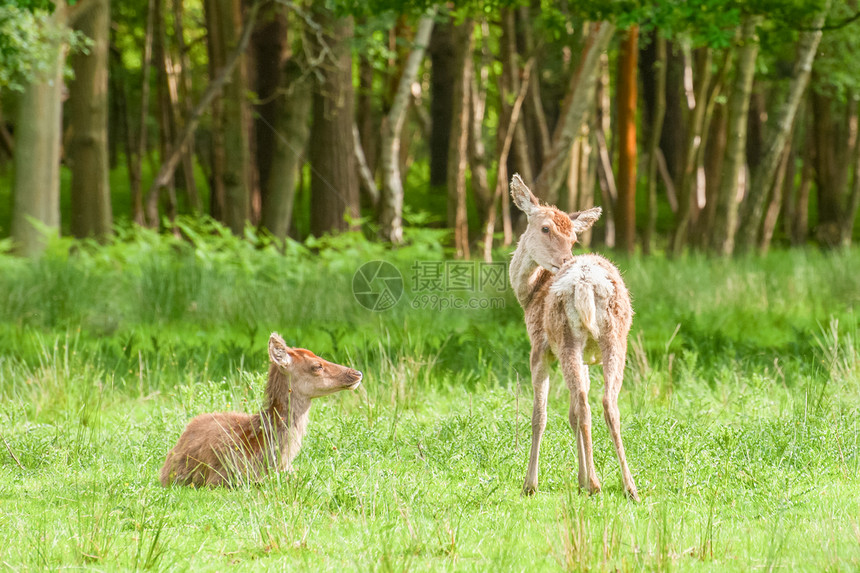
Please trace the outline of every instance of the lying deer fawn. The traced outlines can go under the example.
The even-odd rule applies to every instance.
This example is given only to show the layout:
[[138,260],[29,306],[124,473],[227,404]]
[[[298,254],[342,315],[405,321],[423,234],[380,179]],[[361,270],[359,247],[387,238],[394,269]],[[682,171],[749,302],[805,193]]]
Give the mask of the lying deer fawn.
[[572,256],[571,251],[578,235],[588,230],[601,215],[599,206],[580,212],[567,214],[552,206],[542,206],[517,174],[510,183],[513,202],[528,216],[528,226],[519,241],[510,265],[511,284],[523,309],[531,345],[530,364],[534,394],[531,448],[527,474],[523,488],[524,494],[532,494],[537,490],[540,443],[545,430],[550,360],[554,357],[558,359],[570,393],[569,422],[576,436],[579,486],[594,494],[601,489],[594,467],[591,431],[591,413],[588,401],[590,382],[587,365],[602,360],[605,386],[603,400],[604,416],[620,463],[624,488],[630,498],[639,502],[637,489],[627,464],[620,432],[620,417],[617,402],[623,379],[628,337],[633,313],[628,292],[617,268],[602,256],[591,254]]
[[292,462],[300,450],[303,437],[307,430],[311,400],[343,390],[354,390],[361,384],[362,372],[329,362],[304,349],[289,348],[277,333],[272,333],[269,342],[270,363],[263,410],[253,415],[235,412],[202,414],[192,419],[174,447],[168,454],[160,475],[161,484],[166,487],[172,483],[197,486],[236,485],[243,482],[255,481],[272,469],[292,471]]

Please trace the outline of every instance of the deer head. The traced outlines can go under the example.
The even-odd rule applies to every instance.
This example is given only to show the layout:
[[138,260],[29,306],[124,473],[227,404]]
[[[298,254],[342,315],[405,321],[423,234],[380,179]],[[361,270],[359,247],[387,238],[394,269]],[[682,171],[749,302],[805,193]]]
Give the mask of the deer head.
[[315,398],[331,394],[343,390],[355,390],[360,385],[362,378],[362,373],[354,369],[327,361],[308,350],[288,347],[280,336],[276,333],[272,333],[269,342],[269,355],[272,365],[285,375],[289,391],[308,398]]
[[528,227],[521,237],[520,244],[526,252],[538,265],[555,274],[571,257],[572,246],[577,240],[577,235],[587,231],[598,219],[603,211],[599,206],[583,211],[568,214],[553,206],[541,205],[538,200],[524,183],[519,175],[515,173],[511,182],[511,196],[516,206],[527,215]]

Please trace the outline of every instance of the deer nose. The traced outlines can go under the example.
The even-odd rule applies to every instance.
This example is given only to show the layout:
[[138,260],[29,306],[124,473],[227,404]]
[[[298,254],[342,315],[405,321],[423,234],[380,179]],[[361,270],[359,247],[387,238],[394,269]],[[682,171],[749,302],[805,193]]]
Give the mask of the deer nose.
[[567,256],[562,259],[562,266],[566,264],[570,261],[572,260],[572,256]]
[[351,377],[356,378],[354,379],[360,380],[363,378],[363,374],[359,371],[354,369],[351,369],[349,373]]

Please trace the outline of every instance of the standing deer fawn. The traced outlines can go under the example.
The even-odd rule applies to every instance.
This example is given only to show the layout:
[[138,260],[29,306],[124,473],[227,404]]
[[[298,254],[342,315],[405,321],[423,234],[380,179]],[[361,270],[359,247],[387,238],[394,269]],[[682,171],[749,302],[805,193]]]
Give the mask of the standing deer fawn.
[[161,484],[166,487],[172,483],[197,486],[236,485],[243,482],[255,481],[272,469],[292,471],[292,463],[301,448],[302,439],[307,430],[311,400],[346,389],[354,390],[361,384],[362,372],[329,362],[304,349],[289,348],[277,333],[272,333],[269,342],[270,365],[265,393],[265,403],[261,412],[253,415],[235,412],[202,414],[191,420],[175,446],[168,454],[160,475]]
[[513,202],[528,216],[528,226],[519,241],[510,265],[510,281],[523,310],[531,345],[530,364],[534,394],[531,450],[523,492],[531,495],[537,490],[540,443],[545,430],[550,360],[554,357],[558,359],[570,393],[569,422],[576,436],[579,486],[594,494],[601,489],[594,467],[591,431],[591,413],[588,401],[590,382],[587,364],[593,364],[602,359],[605,386],[603,398],[604,416],[620,463],[624,488],[630,498],[639,502],[637,489],[627,464],[620,432],[620,418],[617,402],[623,379],[628,337],[633,313],[628,292],[617,268],[602,256],[591,254],[572,256],[571,251],[578,235],[588,230],[600,216],[602,208],[596,207],[569,215],[552,206],[542,206],[517,174],[510,183]]

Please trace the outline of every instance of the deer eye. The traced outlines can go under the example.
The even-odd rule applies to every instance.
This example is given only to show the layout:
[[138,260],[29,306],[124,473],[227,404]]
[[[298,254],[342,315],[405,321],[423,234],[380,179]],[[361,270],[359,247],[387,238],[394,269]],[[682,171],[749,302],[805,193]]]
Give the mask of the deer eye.
[[548,226],[543,226],[541,230],[542,230],[543,233],[547,234],[551,231],[550,230]]
[[317,372],[321,371],[323,368],[321,364],[317,363],[311,367],[311,369],[312,371]]

